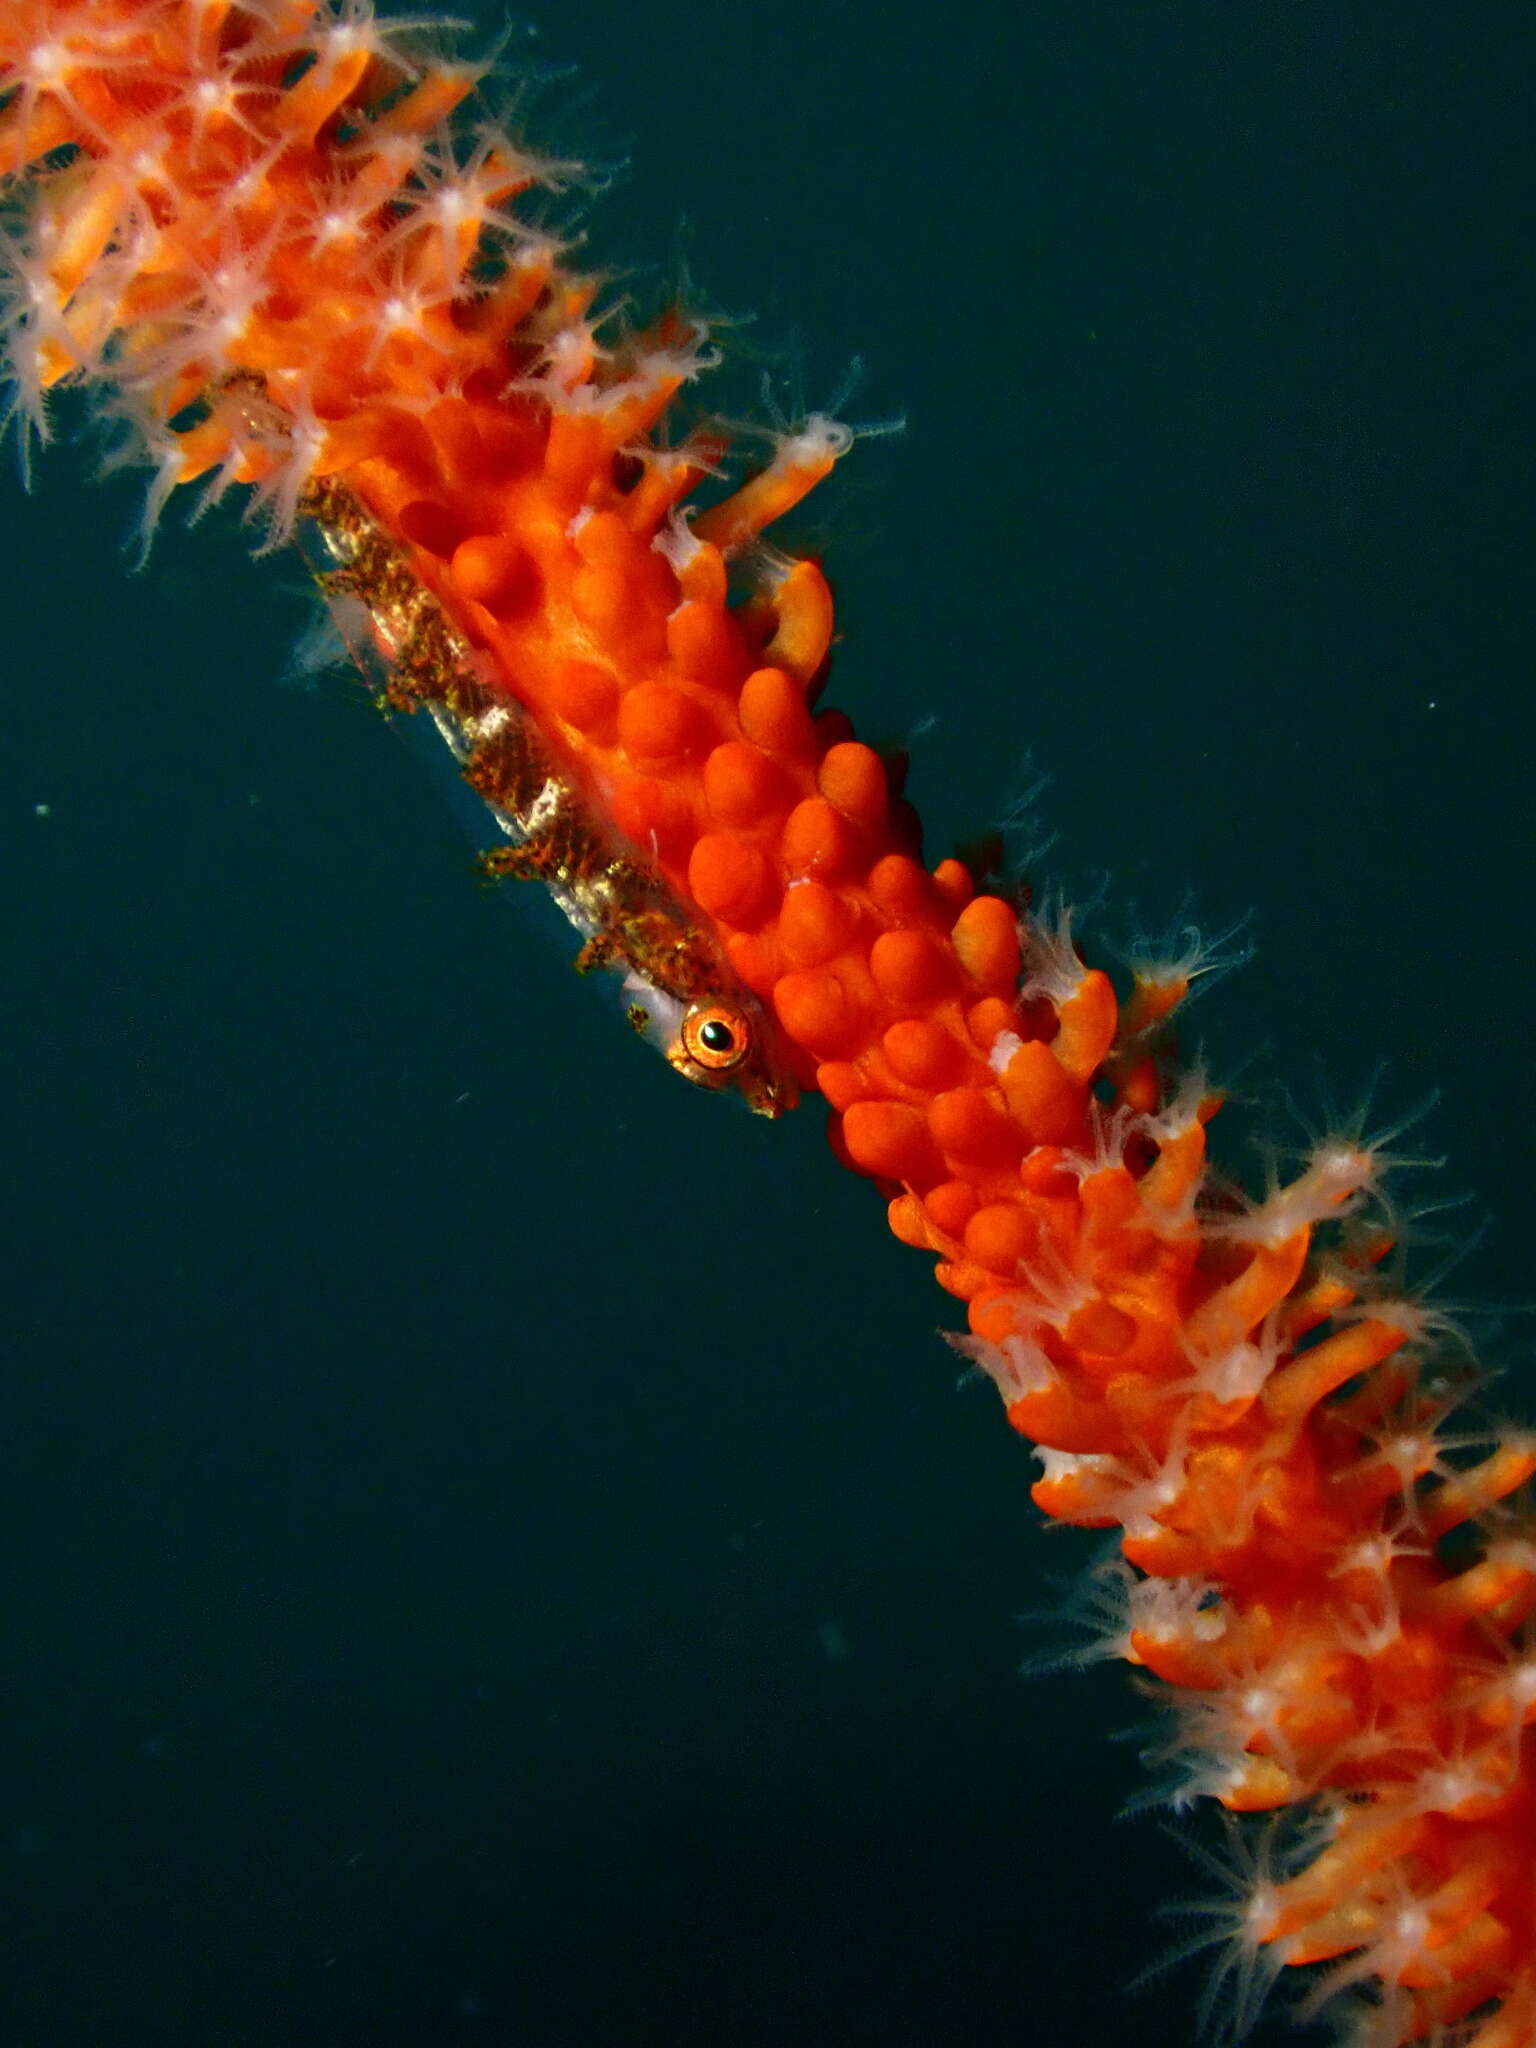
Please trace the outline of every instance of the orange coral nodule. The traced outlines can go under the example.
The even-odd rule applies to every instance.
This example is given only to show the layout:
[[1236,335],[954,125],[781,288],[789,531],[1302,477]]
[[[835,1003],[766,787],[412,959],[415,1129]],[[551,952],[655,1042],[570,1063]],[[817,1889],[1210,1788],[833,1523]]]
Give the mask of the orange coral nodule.
[[939,862],[932,871],[932,880],[947,905],[952,916],[957,916],[976,894],[976,886],[969,870],[962,862],[952,857],[947,857]]
[[881,1047],[896,1077],[914,1088],[930,1093],[948,1088],[960,1081],[968,1062],[966,1050],[956,1036],[930,1017],[901,1018],[886,1030]]
[[667,616],[665,629],[668,652],[680,673],[696,681],[733,689],[738,681],[743,650],[743,635],[721,600],[694,599],[685,601]]
[[926,919],[935,912],[937,895],[934,881],[915,857],[905,853],[893,852],[882,855],[870,868],[866,883],[869,899],[882,916],[893,923],[904,923]]
[[770,666],[755,670],[744,680],[738,701],[738,718],[743,735],[768,754],[783,760],[804,761],[814,758],[816,751],[815,727],[801,687],[783,668]]
[[623,751],[640,766],[685,762],[702,754],[716,735],[707,715],[695,699],[674,684],[661,680],[643,680],[632,685],[621,697],[618,718],[618,742]]
[[688,887],[693,900],[713,919],[735,928],[749,930],[769,918],[780,896],[777,877],[764,853],[751,843],[727,834],[711,833],[701,836],[694,845],[688,861]]
[[893,1198],[888,1205],[887,1216],[888,1227],[897,1239],[911,1248],[921,1250],[932,1250],[937,1248],[927,1214],[922,1199],[910,1193],[904,1193]]
[[866,832],[878,833],[886,823],[889,813],[889,794],[884,764],[872,748],[852,739],[830,747],[817,768],[817,784],[821,794]]
[[851,993],[840,976],[828,969],[810,969],[785,972],[773,983],[772,998],[778,1018],[791,1039],[821,1061],[849,1058],[863,1049],[867,1041],[868,1025],[864,1007]]
[[846,879],[856,873],[863,860],[862,836],[852,822],[822,796],[807,797],[797,804],[785,822],[781,835],[780,856],[788,876],[814,878],[829,882]]
[[938,1177],[942,1169],[920,1111],[905,1103],[868,1101],[852,1104],[842,1117],[842,1138],[850,1157],[861,1170],[878,1178],[899,1182],[920,1192]]
[[1077,1080],[1068,1073],[1050,1046],[1036,1039],[1021,1044],[1013,1051],[1001,1074],[1001,1085],[1010,1115],[1034,1144],[1065,1144],[1082,1135],[1085,1093]]
[[992,1274],[1013,1276],[1018,1274],[1024,1262],[1038,1252],[1040,1235],[1039,1220],[1016,1202],[993,1202],[976,1209],[965,1226],[963,1242],[967,1257]]
[[696,835],[692,808],[685,793],[657,777],[636,775],[615,785],[610,800],[610,811],[618,830],[632,843],[659,860],[674,863],[686,857]]
[[942,1091],[928,1104],[928,1120],[933,1137],[945,1156],[958,1168],[987,1169],[1010,1168],[1018,1162],[1027,1141],[1016,1120],[1007,1114],[990,1090],[972,1085]]
[[1017,917],[1011,906],[996,896],[975,896],[962,910],[953,927],[952,937],[957,957],[970,978],[983,989],[999,993],[1013,988],[1019,978],[1021,954]]
[[785,959],[797,967],[819,967],[849,949],[860,925],[857,906],[847,897],[813,877],[794,881],[781,898],[778,932]]
[[978,1207],[978,1198],[972,1184],[962,1179],[952,1179],[930,1187],[923,1196],[923,1208],[939,1238],[952,1242],[962,1238],[971,1216]]
[[932,1006],[954,986],[956,961],[950,948],[937,934],[919,927],[883,932],[873,941],[869,956],[871,974],[881,995],[892,1005],[916,1010]]
[[712,818],[721,826],[739,829],[758,825],[782,807],[789,785],[782,769],[758,747],[743,739],[729,739],[715,746],[704,761],[702,780],[704,802]]
[[589,661],[573,658],[553,664],[545,686],[550,712],[596,745],[610,745],[617,739],[621,688],[612,672]]
[[725,949],[734,971],[752,992],[763,999],[771,999],[774,986],[786,967],[776,933],[771,926],[755,932],[735,931],[726,936]]
[[538,572],[526,548],[511,536],[478,534],[462,540],[453,552],[449,573],[455,586],[467,601],[480,604],[498,620],[507,620],[537,602]]

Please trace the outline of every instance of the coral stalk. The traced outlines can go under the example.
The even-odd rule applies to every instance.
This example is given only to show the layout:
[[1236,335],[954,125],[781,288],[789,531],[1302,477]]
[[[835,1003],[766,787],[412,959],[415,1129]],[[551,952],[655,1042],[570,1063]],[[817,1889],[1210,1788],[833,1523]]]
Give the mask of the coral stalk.
[[1176,1802],[1206,1794],[1237,1815],[1305,1808],[1321,1819],[1300,1869],[1254,1877],[1231,1939],[1278,1965],[1324,1964],[1324,1990],[1358,1989],[1360,2042],[1413,2042],[1455,2026],[1475,2048],[1516,2048],[1536,2037],[1536,1895],[1529,1726],[1536,1715],[1536,1538],[1512,1498],[1536,1470],[1536,1442],[1506,1428],[1470,1451],[1444,1429],[1468,1376],[1433,1316],[1396,1285],[1380,1184],[1389,1160],[1361,1131],[1319,1141],[1293,1179],[1250,1201],[1215,1179],[1205,1153],[1217,1096],[1173,1065],[1167,1027],[1199,966],[1195,958],[1139,968],[1126,998],[1077,952],[1069,923],[985,890],[959,859],[927,865],[897,769],[816,704],[834,634],[831,595],[817,562],[770,552],[760,537],[831,470],[851,436],[816,414],[777,435],[770,461],[730,492],[715,484],[730,437],[711,423],[670,444],[680,395],[713,361],[704,322],[677,312],[625,333],[518,203],[563,176],[494,127],[454,123],[477,75],[425,33],[377,21],[366,0],[12,0],[0,22],[0,167],[18,194],[3,246],[13,398],[23,432],[47,430],[46,394],[71,381],[97,386],[152,468],[145,533],[178,486],[243,487],[270,544],[308,531],[331,597],[356,620],[395,703],[438,720],[513,846],[490,864],[547,882],[586,935],[585,963],[618,963],[640,1028],[656,1027],[678,1071],[772,1112],[806,1089],[827,1098],[838,1156],[884,1189],[895,1236],[929,1255],[970,1322],[957,1347],[998,1385],[1011,1424],[1039,1450],[1035,1503],[1057,1520],[1121,1533],[1109,1646],[1156,1679],[1178,1717]]

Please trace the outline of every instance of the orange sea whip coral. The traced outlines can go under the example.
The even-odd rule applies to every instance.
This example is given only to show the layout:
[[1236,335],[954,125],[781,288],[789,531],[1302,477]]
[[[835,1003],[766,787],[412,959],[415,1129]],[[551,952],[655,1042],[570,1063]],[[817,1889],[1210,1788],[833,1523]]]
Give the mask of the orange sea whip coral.
[[43,429],[49,389],[91,379],[131,424],[154,471],[147,521],[178,484],[245,485],[273,543],[305,527],[321,539],[323,581],[362,630],[394,701],[436,717],[513,844],[491,863],[546,880],[587,936],[586,958],[624,968],[637,1024],[656,1030],[679,1071],[775,1111],[806,1087],[829,1099],[838,1155],[886,1189],[895,1235],[937,1256],[940,1283],[969,1306],[964,1352],[993,1379],[1045,1467],[1033,1497],[1054,1518],[1122,1533],[1108,1646],[1157,1678],[1178,1719],[1179,1799],[1208,1794],[1236,1815],[1310,1810],[1307,1861],[1281,1875],[1260,1857],[1225,1920],[1242,1971],[1321,1963],[1321,1989],[1353,1988],[1361,2043],[1456,2038],[1479,2048],[1522,2048],[1536,2037],[1536,1891],[1528,1727],[1536,1711],[1536,1659],[1523,1633],[1536,1597],[1536,1541],[1508,1500],[1536,1470],[1536,1443],[1506,1430],[1468,1454],[1441,1427],[1463,1389],[1433,1315],[1393,1288],[1378,1193],[1385,1143],[1355,1132],[1317,1143],[1295,1179],[1250,1202],[1213,1183],[1204,1156],[1213,1095],[1172,1068],[1164,1031],[1196,963],[1139,969],[1127,1001],[1078,955],[1067,918],[1023,914],[951,858],[928,870],[893,768],[814,702],[832,639],[831,597],[817,564],[769,553],[758,536],[830,471],[849,435],[818,415],[781,434],[769,464],[730,494],[709,492],[727,437],[663,438],[676,394],[710,363],[704,324],[672,312],[648,331],[607,338],[595,291],[516,210],[518,194],[556,174],[496,130],[452,125],[477,73],[355,0],[318,11],[279,0],[13,0],[0,21],[0,166],[22,194],[5,240],[10,368],[23,431]]

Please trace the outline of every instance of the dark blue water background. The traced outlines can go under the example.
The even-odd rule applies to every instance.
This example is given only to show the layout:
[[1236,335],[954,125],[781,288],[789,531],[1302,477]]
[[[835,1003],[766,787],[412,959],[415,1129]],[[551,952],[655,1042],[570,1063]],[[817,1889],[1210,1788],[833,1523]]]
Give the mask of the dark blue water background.
[[[137,489],[68,445],[7,499],[4,650],[6,1551],[0,2039],[16,2048],[562,2048],[1188,2043],[1198,1977],[1122,1989],[1171,1938],[1148,1912],[1202,1880],[1154,1824],[1114,1819],[1142,1779],[1123,1674],[1021,1682],[1083,1553],[1034,1525],[1028,1457],[932,1333],[950,1306],[885,1230],[879,1200],[825,1157],[816,1111],[770,1128],[685,1089],[591,998],[516,910],[478,889],[442,792],[354,685],[284,685],[307,606],[296,564],[250,560],[230,520],[166,529],[142,576],[122,556]],[[1415,1137],[1496,1228],[1445,1284],[1473,1304],[1532,1297],[1533,212],[1529,14],[1438,6],[962,4],[947,10],[598,4],[508,52],[555,71],[526,110],[537,137],[627,168],[588,213],[588,253],[656,304],[684,270],[739,328],[721,402],[745,411],[764,362],[816,405],[864,358],[852,416],[910,425],[859,450],[799,525],[836,574],[844,635],[832,694],[877,741],[911,735],[932,853],[995,820],[1041,766],[1051,877],[1107,906],[1090,931],[1251,914],[1258,956],[1201,1014],[1218,1072],[1250,1063],[1229,1155],[1373,1088],[1384,1117],[1440,1091]],[[1533,1405],[1520,1329],[1496,1343],[1513,1406]]]

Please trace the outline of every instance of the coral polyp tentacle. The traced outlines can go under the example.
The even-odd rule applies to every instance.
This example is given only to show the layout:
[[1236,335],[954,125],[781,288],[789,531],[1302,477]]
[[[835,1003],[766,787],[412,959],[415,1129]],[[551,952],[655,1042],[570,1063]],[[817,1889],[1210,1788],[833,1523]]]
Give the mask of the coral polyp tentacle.
[[298,529],[357,654],[390,703],[436,722],[506,839],[486,871],[541,879],[583,934],[579,965],[621,973],[627,1014],[686,1076],[773,1112],[810,1087],[827,1097],[837,1155],[884,1190],[895,1235],[934,1257],[941,1286],[968,1308],[963,1354],[990,1377],[1043,1465],[1033,1499],[1061,1521],[1121,1531],[1123,1612],[1106,1641],[1178,1699],[1175,1803],[1201,1792],[1238,1815],[1311,1802],[1326,1819],[1297,1869],[1259,1866],[1247,1904],[1222,1911],[1253,1976],[1319,1962],[1328,1988],[1372,1993],[1360,2040],[1456,2039],[1490,2048],[1536,2039],[1532,1759],[1536,1666],[1522,1636],[1536,1603],[1536,1532],[1511,1499],[1536,1471],[1536,1440],[1497,1432],[1470,1456],[1443,1429],[1457,1392],[1436,1358],[1442,1323],[1392,1290],[1378,1189],[1386,1139],[1319,1138],[1293,1176],[1248,1202],[1211,1175],[1205,1133],[1219,1102],[1201,1074],[1174,1071],[1164,1027],[1195,981],[1242,949],[1181,930],[1161,957],[1136,958],[1128,1000],[1079,952],[1066,911],[1023,914],[952,858],[928,866],[894,766],[816,702],[833,641],[832,595],[816,561],[770,552],[761,538],[831,471],[851,436],[825,414],[778,424],[768,458],[732,488],[718,482],[731,436],[718,423],[671,431],[682,392],[714,362],[705,324],[677,313],[624,333],[518,201],[564,175],[492,129],[449,126],[477,75],[420,25],[381,24],[363,0],[11,0],[0,21],[0,172],[32,175],[0,244],[14,413],[41,430],[50,390],[94,379],[152,467],[146,529],[178,486],[200,479],[210,500],[238,483],[272,544]]

